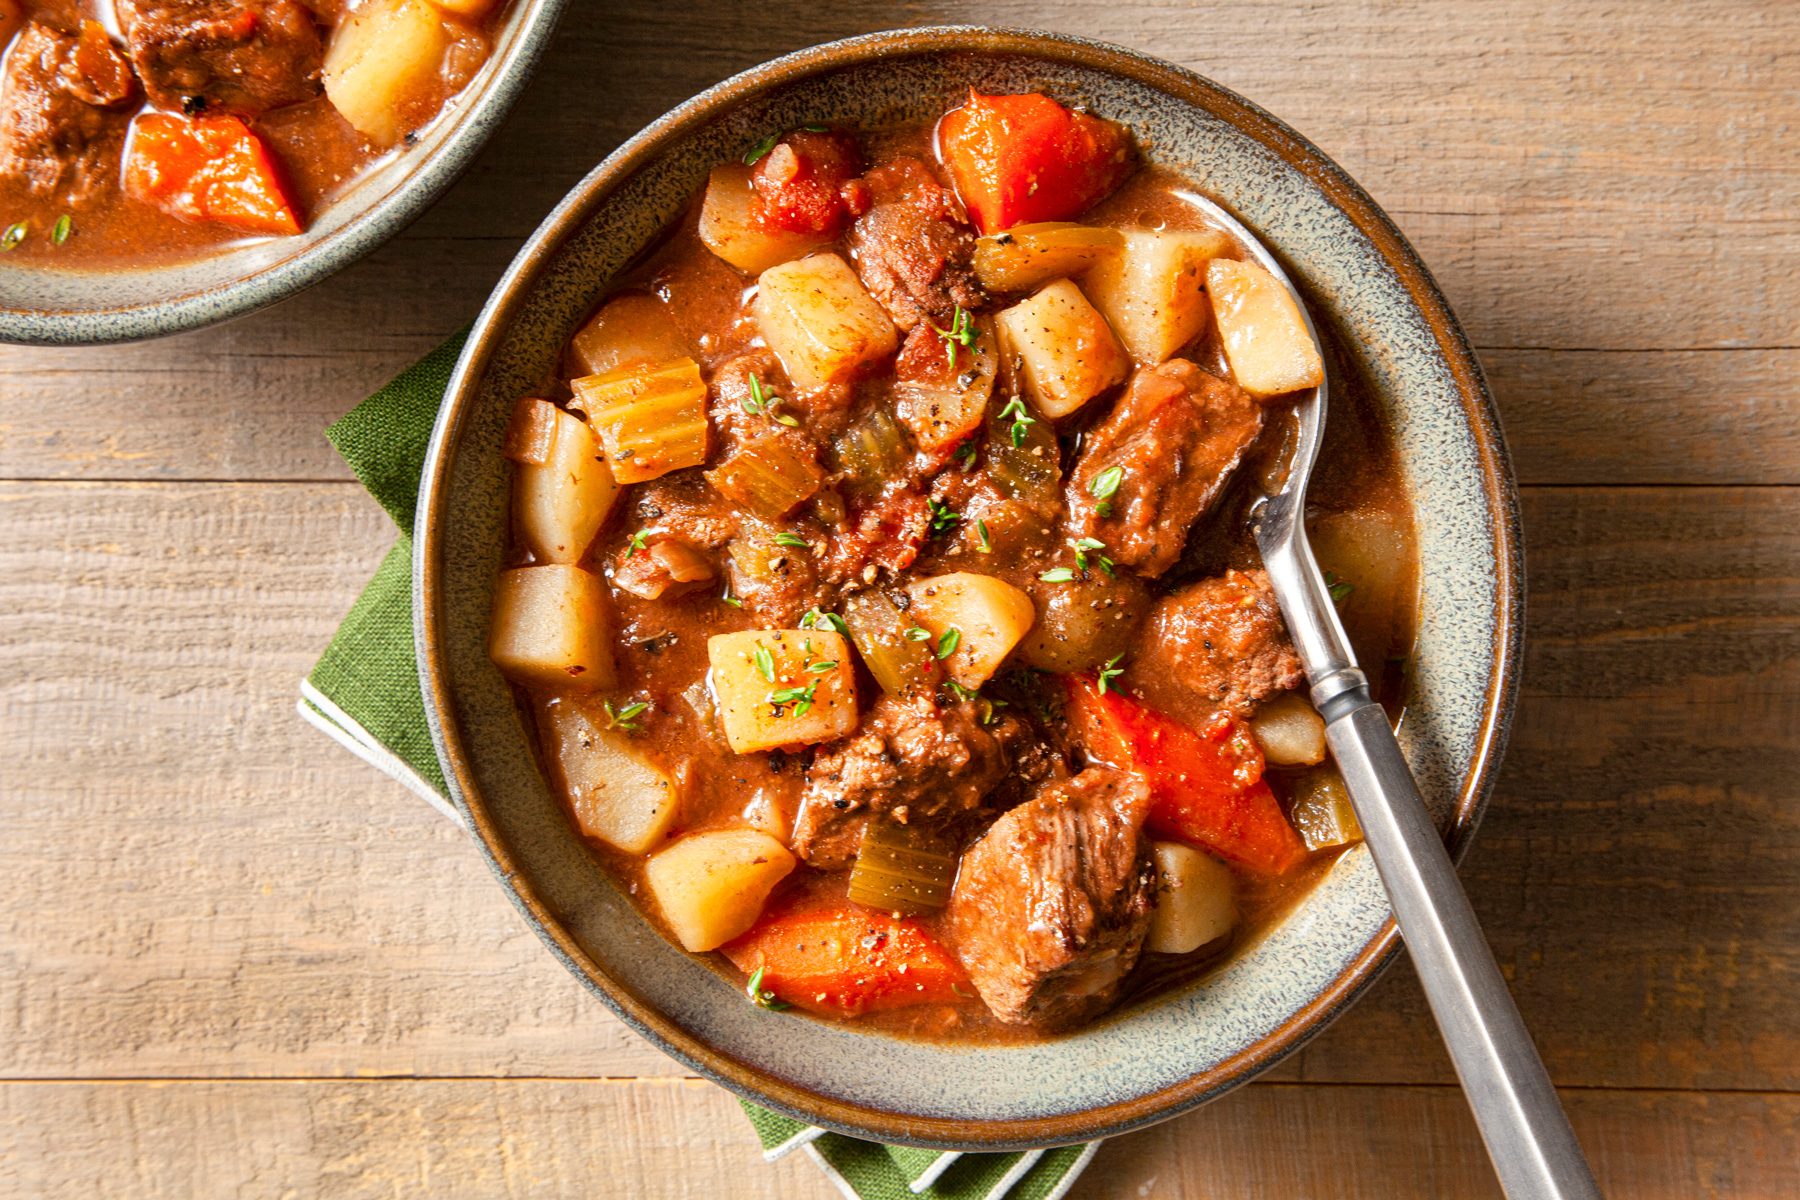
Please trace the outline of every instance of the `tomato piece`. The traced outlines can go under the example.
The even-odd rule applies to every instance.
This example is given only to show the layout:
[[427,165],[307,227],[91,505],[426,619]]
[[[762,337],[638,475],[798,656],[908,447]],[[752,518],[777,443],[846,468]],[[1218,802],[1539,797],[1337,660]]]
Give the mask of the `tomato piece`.
[[1136,160],[1129,133],[1119,124],[1069,109],[1041,94],[987,96],[972,91],[967,103],[943,116],[938,127],[939,146],[963,202],[983,234],[995,233],[1021,223],[1064,220],[1074,217],[1114,190],[1134,170]]
[[756,197],[752,215],[766,230],[837,237],[851,215],[842,194],[845,185],[859,172],[860,159],[853,142],[846,135],[802,130],[787,135],[756,162],[750,178]]
[[749,974],[763,970],[761,987],[787,1003],[825,1014],[853,1016],[866,1012],[939,1002],[952,1003],[973,994],[972,988],[956,989],[968,981],[961,963],[919,922],[847,903],[765,917],[749,931],[720,949],[739,970]]
[[1246,722],[1222,712],[1202,730],[1194,728],[1148,708],[1117,691],[1100,692],[1092,676],[1064,676],[1071,725],[1092,757],[1141,774],[1151,786],[1152,804],[1147,824],[1157,833],[1195,845],[1260,874],[1280,875],[1292,870],[1306,858],[1307,851],[1263,776],[1265,760]]
[[284,235],[300,233],[302,226],[278,165],[262,141],[240,117],[225,115],[185,118],[151,111],[135,120],[123,172],[126,194],[185,220],[215,223],[253,233]]

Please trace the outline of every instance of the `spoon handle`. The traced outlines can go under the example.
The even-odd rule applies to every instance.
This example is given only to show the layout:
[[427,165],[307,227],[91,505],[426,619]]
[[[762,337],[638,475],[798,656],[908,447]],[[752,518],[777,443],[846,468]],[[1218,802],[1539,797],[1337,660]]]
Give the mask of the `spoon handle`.
[[1416,969],[1508,1200],[1598,1200],[1599,1192],[1531,1038],[1510,995],[1439,834],[1425,806],[1384,712],[1363,685],[1336,692],[1324,705],[1329,742]]

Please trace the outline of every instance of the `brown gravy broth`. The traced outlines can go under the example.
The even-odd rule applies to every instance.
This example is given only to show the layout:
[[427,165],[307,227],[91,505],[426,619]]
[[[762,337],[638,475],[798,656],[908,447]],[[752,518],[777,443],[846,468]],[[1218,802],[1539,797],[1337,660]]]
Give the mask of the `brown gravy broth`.
[[[740,755],[728,751],[706,711],[707,637],[758,626],[748,612],[720,603],[717,583],[697,593],[649,602],[616,589],[618,693],[651,700],[637,737],[679,781],[683,801],[677,828],[692,831],[739,826],[775,810],[790,829],[802,789],[801,756],[783,753]],[[1321,460],[1310,490],[1309,526],[1318,530],[1323,566],[1356,586],[1339,608],[1380,700],[1397,716],[1403,701],[1404,666],[1413,639],[1416,574],[1413,533],[1394,454],[1370,401],[1371,389],[1346,355],[1327,345],[1333,402]],[[753,282],[713,254],[698,240],[696,203],[608,295],[644,290],[662,298],[694,346],[704,373],[760,344],[747,308]],[[1121,1003],[1103,1021],[1155,995],[1189,984],[1268,931],[1327,872],[1339,852],[1325,850],[1284,878],[1268,879],[1235,870],[1240,920],[1230,936],[1183,957],[1146,954],[1128,981]],[[1156,593],[1223,570],[1261,565],[1247,517],[1263,476],[1280,479],[1296,429],[1291,413],[1272,419],[1217,505],[1192,531],[1182,562],[1152,586]],[[865,1030],[941,1041],[1028,1042],[1056,1036],[993,1018],[972,991],[968,1001],[873,1012],[839,1020]],[[1140,172],[1081,221],[1144,228],[1202,228],[1206,223],[1180,196],[1190,185],[1168,172],[1152,169]],[[799,909],[844,902],[847,872],[824,874],[802,865],[778,889],[770,904]],[[589,551],[586,565],[607,575],[646,516],[627,494]],[[643,859],[588,838],[595,856],[630,895],[644,897]],[[899,151],[929,156],[928,134],[909,130],[863,137],[869,162]],[[1183,355],[1229,378],[1214,330]],[[1066,446],[1107,409],[1115,392],[1088,405],[1084,414],[1059,426]],[[546,767],[557,757],[541,714],[559,699],[530,698],[521,690],[521,703],[538,715]],[[567,377],[581,373],[571,357],[544,394],[560,400],[569,396]],[[1286,804],[1297,774],[1271,767],[1266,778]],[[955,948],[949,922],[940,914],[919,918],[945,945]],[[738,987],[743,979],[717,954],[706,959]],[[954,558],[934,557],[929,547],[918,564],[954,570]],[[508,566],[532,561],[516,541]],[[669,933],[651,905],[641,904],[647,919]]]
[[[0,230],[23,223],[28,233],[6,256],[6,261],[87,271],[156,266],[271,239],[214,223],[185,220],[124,194],[118,175],[129,142],[129,123],[141,113],[159,111],[143,102],[109,123],[101,139],[105,161],[114,165],[109,177],[83,195],[36,193],[19,181],[0,176]],[[248,122],[276,160],[304,228],[357,178],[397,151],[370,145],[321,94],[318,98],[268,111]],[[489,34],[506,7],[499,3],[484,20],[458,28],[455,63],[447,62],[436,90],[416,100],[422,128],[451,101],[485,61]],[[101,21],[121,48],[124,42],[112,0],[23,0],[25,16],[65,30],[78,29],[83,19]],[[328,44],[330,33],[353,9],[345,0],[308,0]],[[66,240],[58,246],[50,234],[64,216],[70,218]]]

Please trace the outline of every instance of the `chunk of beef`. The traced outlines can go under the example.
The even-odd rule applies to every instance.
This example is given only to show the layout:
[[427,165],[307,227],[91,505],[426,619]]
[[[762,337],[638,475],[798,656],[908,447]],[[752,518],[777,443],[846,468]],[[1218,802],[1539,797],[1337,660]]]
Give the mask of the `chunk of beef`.
[[724,499],[711,489],[700,476],[691,472],[678,472],[636,486],[632,491],[633,503],[630,529],[654,529],[701,549],[716,549],[726,544],[738,531],[741,521]]
[[1154,707],[1196,725],[1222,709],[1245,715],[1261,700],[1299,685],[1304,675],[1264,570],[1233,571],[1174,592],[1157,603],[1145,627],[1141,647],[1129,665],[1126,678]]
[[957,306],[973,311],[987,301],[970,265],[975,236],[954,193],[940,183],[927,164],[917,158],[899,157],[877,166],[850,186],[865,190],[869,206],[852,227],[848,239],[861,280],[902,330],[910,330],[927,318],[948,329]]
[[120,0],[120,15],[127,28],[131,54],[151,103],[169,111],[217,110],[252,115],[318,96],[323,47],[313,12],[298,0]]
[[121,109],[136,93],[129,65],[98,23],[88,21],[75,36],[36,22],[28,22],[8,53],[0,79],[0,176],[20,181],[27,190],[45,196],[61,194],[70,204],[78,203],[111,180],[128,119]]
[[[1207,373],[1188,360],[1174,359],[1157,366],[1138,370],[1108,416],[1088,433],[1066,489],[1070,528],[1075,535],[1103,540],[1111,558],[1154,578],[1178,561],[1191,526],[1212,505],[1262,428],[1263,412],[1256,400],[1234,384]],[[1118,469],[1116,489],[1105,497],[1095,496],[1093,484],[1099,475]]]
[[949,829],[979,811],[989,793],[1008,773],[1015,754],[1028,735],[1027,725],[1010,715],[995,715],[971,701],[940,709],[928,698],[909,701],[884,696],[872,707],[859,732],[819,749],[809,770],[794,833],[795,851],[810,864],[830,871],[848,864],[855,855],[864,825],[871,816],[884,815],[900,824],[933,823]]
[[1150,799],[1148,787],[1137,775],[1092,767],[1067,782],[1052,784],[1036,797],[1006,813],[964,854],[948,911],[955,947],[983,1000],[1000,1020],[1048,1029],[1066,1028],[1092,1018],[1113,1005],[1122,981],[1136,963],[1149,927],[1154,869],[1142,828]]

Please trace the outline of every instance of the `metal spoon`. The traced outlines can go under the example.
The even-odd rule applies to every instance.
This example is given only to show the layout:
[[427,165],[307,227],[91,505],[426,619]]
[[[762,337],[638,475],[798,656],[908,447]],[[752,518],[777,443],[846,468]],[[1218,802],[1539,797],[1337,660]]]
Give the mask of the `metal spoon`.
[[[1299,438],[1285,484],[1258,504],[1256,535],[1267,571],[1310,683],[1312,703],[1326,720],[1327,738],[1417,971],[1504,1191],[1511,1200],[1599,1198],[1600,1193],[1526,1027],[1509,993],[1381,706],[1372,700],[1306,536],[1303,520],[1306,487],[1323,437],[1328,387],[1323,383],[1297,400]],[[1292,293],[1315,345],[1320,341],[1304,303],[1272,253],[1232,215],[1201,196],[1187,196]]]

